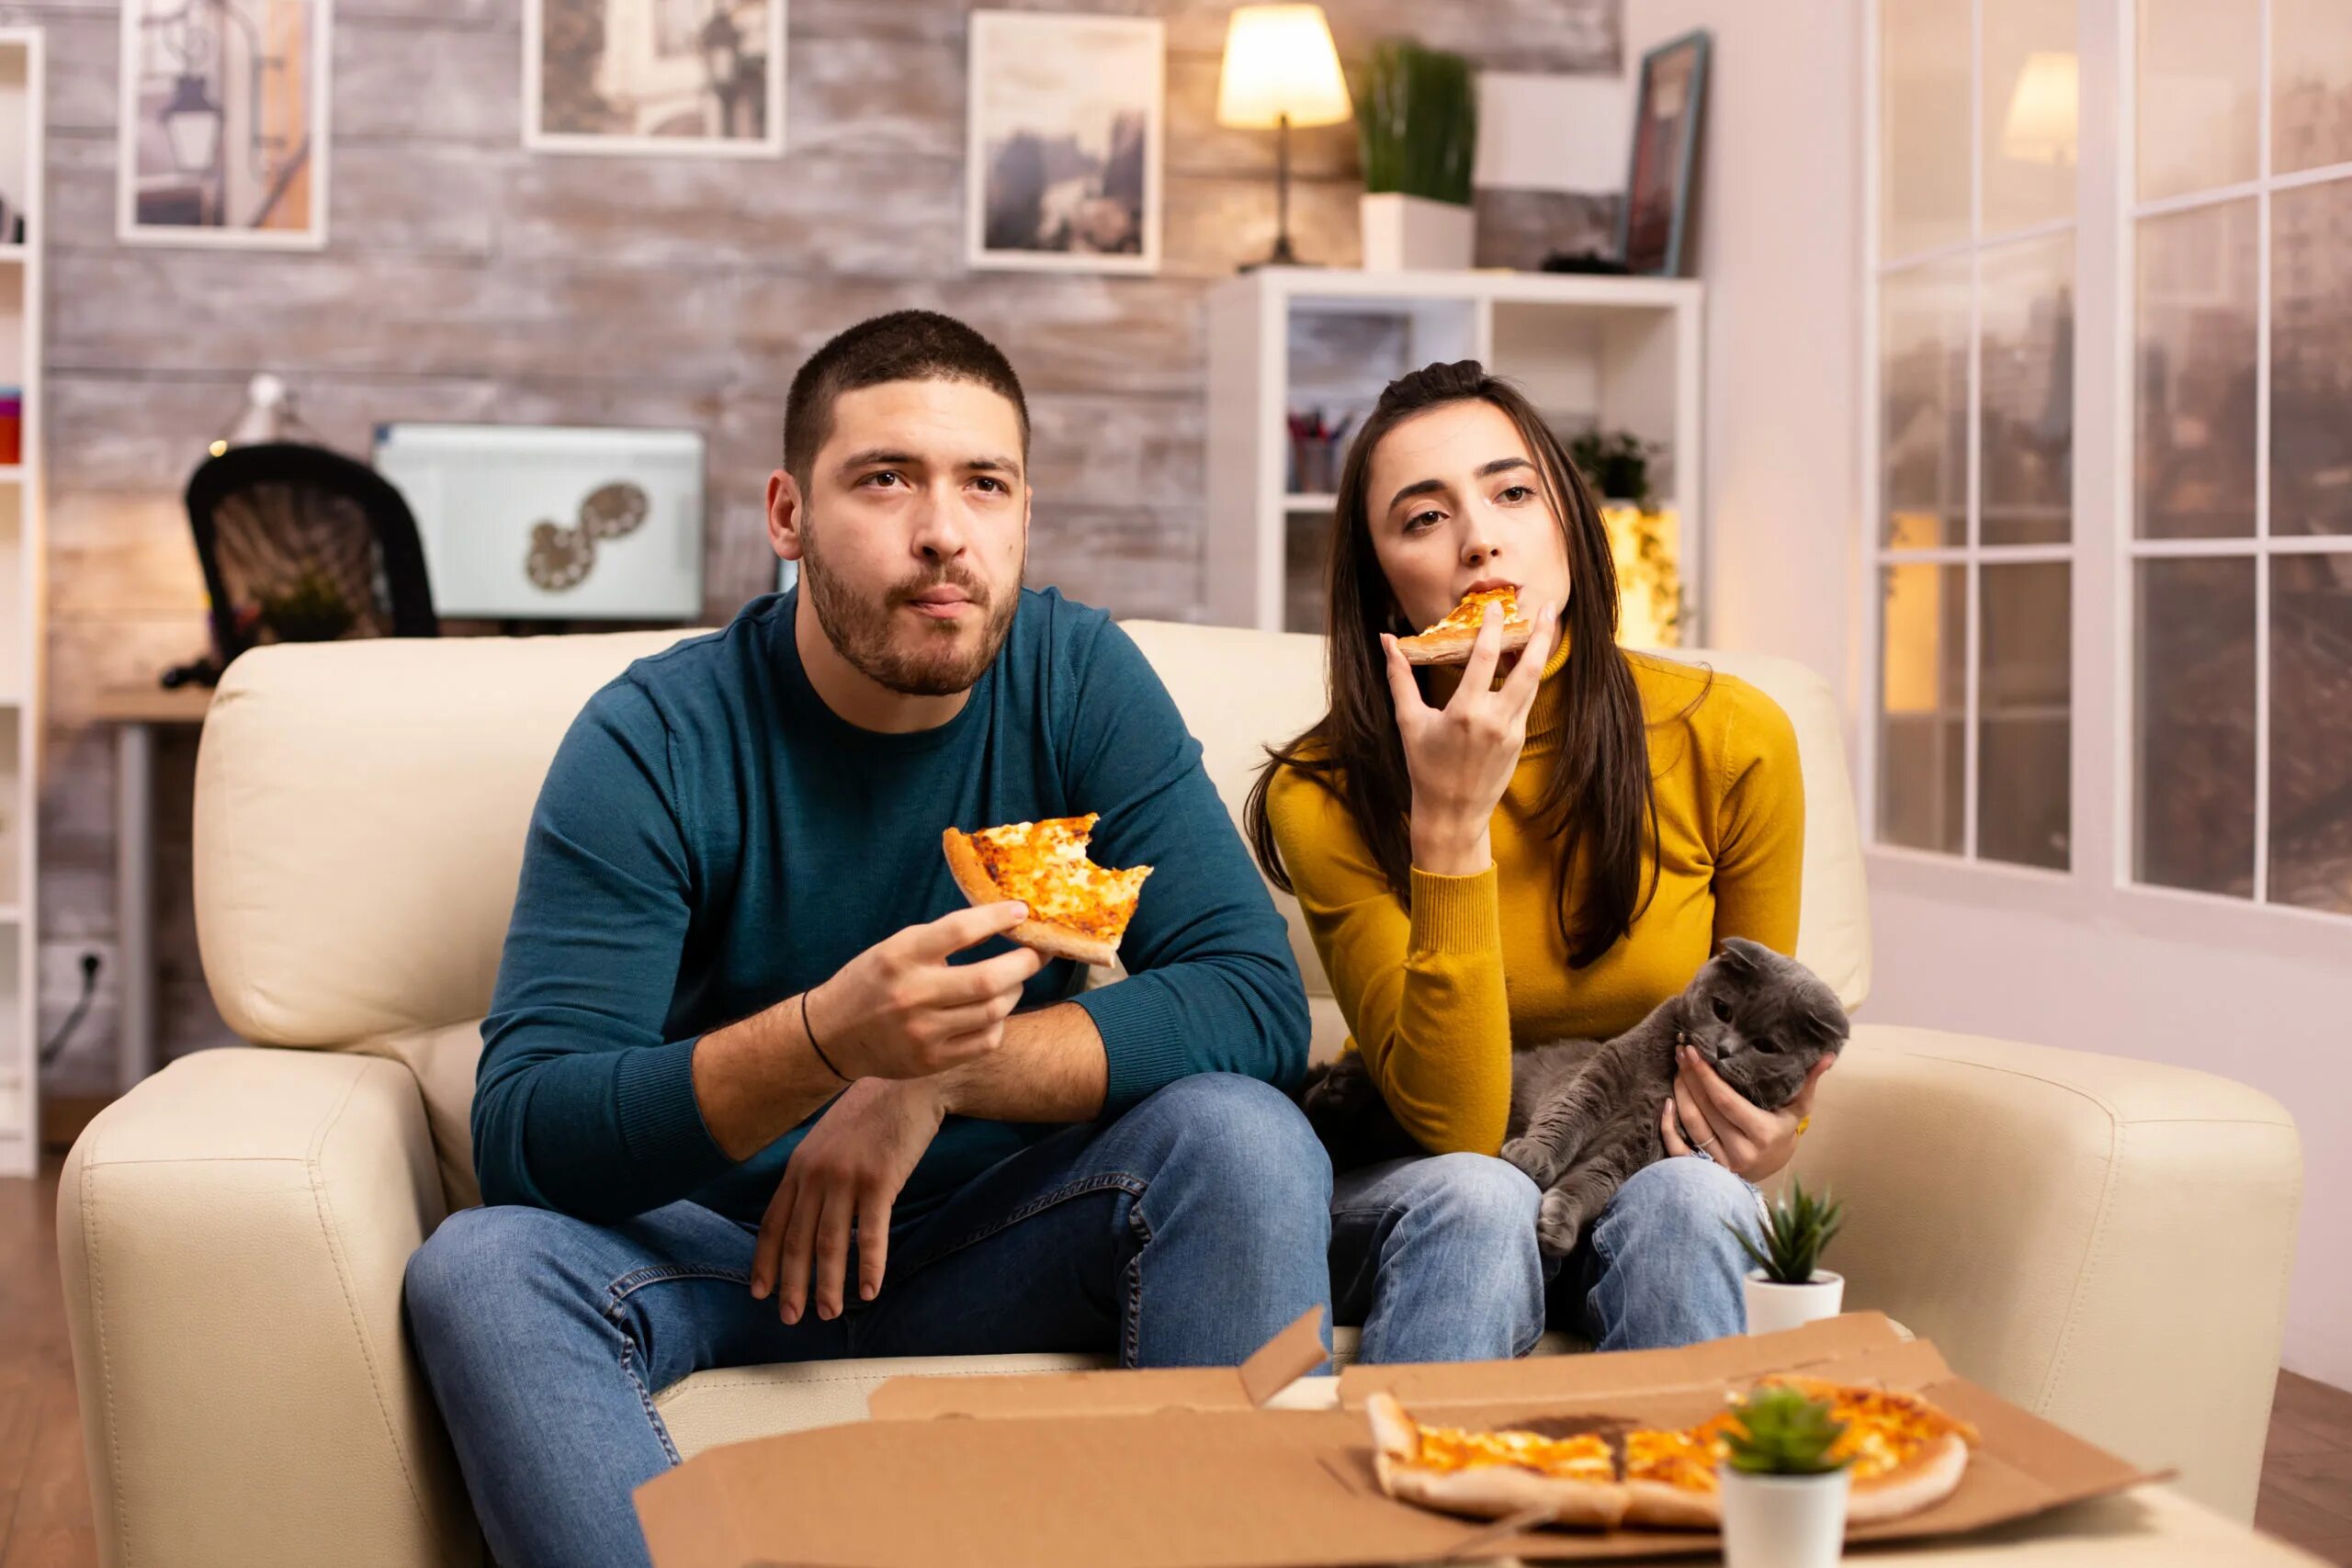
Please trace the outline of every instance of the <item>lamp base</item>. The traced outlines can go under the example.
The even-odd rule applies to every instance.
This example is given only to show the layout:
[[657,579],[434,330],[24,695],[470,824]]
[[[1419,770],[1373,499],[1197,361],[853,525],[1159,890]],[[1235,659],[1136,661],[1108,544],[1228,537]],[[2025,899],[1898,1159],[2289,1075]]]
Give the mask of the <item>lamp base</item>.
[[1238,270],[1246,273],[1268,266],[1301,265],[1287,233],[1279,235],[1271,253],[1260,260],[1242,264]]

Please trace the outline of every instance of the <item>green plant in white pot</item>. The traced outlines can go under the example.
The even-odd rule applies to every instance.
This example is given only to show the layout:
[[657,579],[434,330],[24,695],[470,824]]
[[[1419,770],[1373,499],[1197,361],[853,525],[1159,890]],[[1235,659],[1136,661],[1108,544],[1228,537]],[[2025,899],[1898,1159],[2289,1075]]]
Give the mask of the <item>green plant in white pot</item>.
[[1788,1329],[1816,1319],[1836,1316],[1842,1309],[1843,1278],[1818,1268],[1821,1254],[1843,1225],[1843,1203],[1805,1190],[1800,1181],[1792,1180],[1786,1197],[1768,1205],[1759,1238],[1736,1224],[1730,1227],[1755,1266],[1743,1280],[1748,1334],[1755,1335]]
[[1826,1401],[1811,1398],[1792,1388],[1765,1388],[1736,1404],[1725,1435],[1727,1455],[1718,1472],[1726,1568],[1826,1568],[1840,1558],[1850,1483],[1848,1457],[1835,1451],[1845,1428]]
[[1466,59],[1403,40],[1387,40],[1376,46],[1356,108],[1365,187],[1361,208],[1365,270],[1468,268],[1474,260],[1472,171],[1476,135],[1476,104],[1474,74]]

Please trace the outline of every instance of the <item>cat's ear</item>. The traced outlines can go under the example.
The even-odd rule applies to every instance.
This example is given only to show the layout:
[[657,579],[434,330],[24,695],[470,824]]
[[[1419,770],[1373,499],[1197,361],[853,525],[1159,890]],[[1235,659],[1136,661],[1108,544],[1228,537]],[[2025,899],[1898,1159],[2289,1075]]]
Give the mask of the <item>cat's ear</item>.
[[1747,939],[1735,936],[1725,939],[1718,955],[1732,967],[1747,970],[1758,970],[1772,956],[1770,950]]
[[1850,1022],[1841,1008],[1816,1002],[1806,1007],[1805,1020],[1826,1043],[1834,1044],[1845,1040],[1850,1032]]

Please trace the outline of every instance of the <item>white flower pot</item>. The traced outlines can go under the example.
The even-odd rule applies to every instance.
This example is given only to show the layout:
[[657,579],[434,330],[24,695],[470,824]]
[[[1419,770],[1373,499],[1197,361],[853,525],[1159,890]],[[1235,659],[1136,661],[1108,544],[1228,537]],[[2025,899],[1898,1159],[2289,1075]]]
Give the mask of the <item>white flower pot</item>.
[[1475,249],[1475,220],[1472,208],[1396,193],[1367,194],[1360,196],[1363,270],[1371,271],[1468,269],[1473,264]]
[[1793,1476],[1750,1474],[1724,1465],[1719,1472],[1723,1513],[1722,1530],[1726,1568],[1831,1568],[1841,1557],[1850,1479],[1845,1469],[1820,1475]]
[[1817,1269],[1808,1283],[1794,1285],[1769,1281],[1761,1270],[1750,1270],[1742,1281],[1748,1335],[1761,1335],[1790,1329],[1818,1319],[1838,1316],[1842,1309],[1843,1278],[1837,1273]]

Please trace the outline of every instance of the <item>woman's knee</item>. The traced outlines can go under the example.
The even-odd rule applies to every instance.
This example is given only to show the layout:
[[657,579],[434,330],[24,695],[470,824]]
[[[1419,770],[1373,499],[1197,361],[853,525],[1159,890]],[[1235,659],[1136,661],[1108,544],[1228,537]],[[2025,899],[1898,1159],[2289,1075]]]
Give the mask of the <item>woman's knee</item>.
[[1409,1212],[1419,1224],[1474,1237],[1499,1247],[1532,1247],[1540,1191],[1523,1171],[1496,1157],[1469,1153],[1450,1153],[1417,1162],[1415,1190],[1408,1197]]
[[1758,1217],[1757,1190],[1723,1164],[1695,1156],[1678,1156],[1658,1161],[1638,1171],[1624,1183],[1610,1208],[1619,1228],[1638,1234],[1655,1244],[1668,1242],[1708,1247],[1736,1255],[1739,1250],[1735,1232],[1753,1233]]

